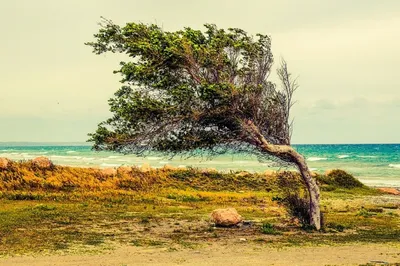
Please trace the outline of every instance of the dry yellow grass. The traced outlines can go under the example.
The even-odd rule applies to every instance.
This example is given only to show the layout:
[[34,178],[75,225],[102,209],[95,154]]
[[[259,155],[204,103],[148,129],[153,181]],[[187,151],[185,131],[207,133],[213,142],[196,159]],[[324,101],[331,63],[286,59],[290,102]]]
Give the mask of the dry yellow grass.
[[[0,255],[33,252],[55,251],[71,252],[77,249],[86,250],[109,248],[116,244],[146,246],[169,246],[173,249],[190,248],[207,243],[233,243],[242,237],[257,245],[268,245],[272,246],[338,244],[358,242],[393,243],[400,237],[399,206],[397,198],[389,197],[367,187],[349,188],[341,187],[331,179],[325,176],[318,176],[322,189],[322,209],[325,214],[325,228],[323,233],[305,232],[296,221],[290,217],[283,206],[277,201],[287,189],[302,189],[302,184],[297,174],[288,172],[262,174],[236,173],[223,173],[192,169],[147,169],[143,171],[137,168],[125,167],[111,170],[55,166],[43,170],[29,162],[11,162],[0,170]],[[239,228],[215,228],[210,225],[209,216],[211,210],[222,207],[234,207],[247,220],[251,220],[252,226]]]

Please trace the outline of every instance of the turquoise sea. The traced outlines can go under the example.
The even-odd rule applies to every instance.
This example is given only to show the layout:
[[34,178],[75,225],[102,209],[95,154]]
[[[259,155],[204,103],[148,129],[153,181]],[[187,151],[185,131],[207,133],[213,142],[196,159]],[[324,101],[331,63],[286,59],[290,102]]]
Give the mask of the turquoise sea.
[[[279,168],[274,162],[259,162],[256,157],[245,154],[224,154],[211,159],[194,157],[186,159],[177,157],[171,159],[160,154],[155,154],[145,158],[108,152],[93,152],[88,144],[76,143],[0,143],[0,157],[5,157],[15,160],[27,160],[39,156],[49,157],[55,163],[61,165],[92,167],[116,167],[122,165],[135,165],[140,166],[146,163],[154,167],[161,167],[165,165],[205,168],[213,168],[224,171],[242,171],[261,172]],[[339,144],[333,145],[319,144],[317,145],[293,145],[296,149],[306,157],[310,168],[314,171],[322,173],[329,169],[339,168],[349,172],[366,184],[372,186],[387,186],[400,187],[400,144]]]

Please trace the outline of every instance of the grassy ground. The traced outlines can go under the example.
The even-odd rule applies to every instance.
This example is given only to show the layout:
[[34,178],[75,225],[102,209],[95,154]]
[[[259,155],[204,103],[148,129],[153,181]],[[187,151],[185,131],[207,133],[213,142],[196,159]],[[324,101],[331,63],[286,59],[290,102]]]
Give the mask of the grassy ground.
[[[298,176],[292,173],[264,174],[202,172],[195,170],[169,170],[165,169],[143,172],[136,169],[121,169],[117,172],[106,173],[100,170],[56,166],[48,170],[38,169],[26,162],[13,164],[7,169],[0,170],[0,256],[41,252],[59,252],[63,253],[96,252],[122,245],[165,247],[171,251],[198,247],[215,243],[226,244],[244,241],[259,246],[285,247],[290,246],[340,245],[355,243],[376,243],[399,245],[400,233],[400,204],[399,197],[386,195],[367,187],[358,185],[348,188],[332,176],[317,176],[322,188],[322,208],[324,215],[324,229],[319,232],[305,230],[296,219],[289,216],[279,200],[288,188],[301,191],[301,183]],[[213,209],[234,206],[247,222],[240,227],[228,228],[214,227],[209,220],[209,215]]]

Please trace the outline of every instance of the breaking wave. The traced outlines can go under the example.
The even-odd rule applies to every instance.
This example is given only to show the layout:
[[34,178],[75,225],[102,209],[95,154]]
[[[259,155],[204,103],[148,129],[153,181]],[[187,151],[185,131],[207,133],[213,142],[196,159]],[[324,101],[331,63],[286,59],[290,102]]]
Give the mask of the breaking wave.
[[310,161],[314,161],[327,160],[327,158],[323,157],[311,157],[306,160]]

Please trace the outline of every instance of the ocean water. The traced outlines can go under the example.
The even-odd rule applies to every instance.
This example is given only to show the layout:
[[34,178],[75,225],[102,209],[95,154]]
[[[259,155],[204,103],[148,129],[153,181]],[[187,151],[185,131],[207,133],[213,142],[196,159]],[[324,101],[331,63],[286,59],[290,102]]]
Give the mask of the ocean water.
[[[268,162],[259,162],[256,157],[246,154],[224,154],[211,159],[196,157],[187,159],[178,157],[172,158],[166,157],[161,154],[155,154],[144,158],[109,152],[94,152],[88,144],[74,143],[65,144],[55,143],[0,143],[0,157],[5,157],[15,160],[28,160],[40,156],[45,156],[51,159],[55,164],[72,166],[95,167],[117,167],[123,165],[133,165],[140,166],[146,163],[154,167],[162,167],[166,165],[205,168],[213,168],[224,171],[241,171],[260,172],[281,168],[274,163]],[[387,186],[400,187],[400,144],[344,144],[332,145],[320,144],[318,145],[294,145],[295,149],[304,155],[310,168],[314,171],[322,173],[329,169],[342,169],[349,172],[366,184],[372,186]]]

